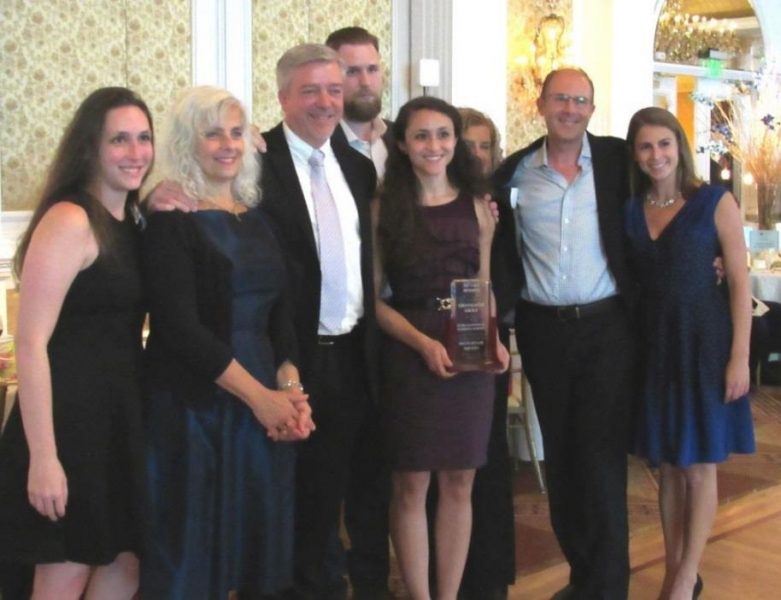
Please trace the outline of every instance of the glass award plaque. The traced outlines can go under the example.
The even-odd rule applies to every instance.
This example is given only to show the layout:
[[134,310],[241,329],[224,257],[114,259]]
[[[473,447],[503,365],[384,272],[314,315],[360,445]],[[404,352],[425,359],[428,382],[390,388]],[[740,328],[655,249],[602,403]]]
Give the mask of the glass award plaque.
[[495,310],[493,305],[490,281],[477,279],[456,279],[451,282],[450,312],[445,340],[446,349],[453,364],[452,371],[491,371],[502,367],[497,355],[497,336]]

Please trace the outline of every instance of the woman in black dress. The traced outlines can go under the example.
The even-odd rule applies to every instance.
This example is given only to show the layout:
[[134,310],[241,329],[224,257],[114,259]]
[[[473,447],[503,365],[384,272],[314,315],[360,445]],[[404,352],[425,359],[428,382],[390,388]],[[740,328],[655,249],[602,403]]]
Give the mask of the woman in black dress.
[[[450,281],[457,278],[489,279],[489,258],[494,222],[484,197],[485,184],[478,165],[459,136],[461,125],[457,110],[442,100],[425,96],[408,102],[400,111],[393,128],[397,145],[390,149],[383,189],[373,211],[376,227],[375,268],[378,324],[388,336],[382,352],[382,400],[392,466],[391,534],[407,588],[414,599],[429,599],[428,550],[425,503],[431,472],[436,470],[439,493],[435,530],[438,598],[455,599],[460,584],[471,531],[471,491],[476,467],[484,464],[493,408],[493,374],[482,372],[453,373],[453,364],[443,344],[447,315],[432,304],[435,299],[449,296]],[[504,371],[509,358],[506,349],[496,340]],[[392,297],[382,300],[386,274]]]
[[143,470],[139,387],[137,381],[143,314],[134,217],[138,191],[153,161],[152,119],[143,100],[126,88],[103,88],[92,93],[79,107],[60,144],[37,207],[17,253],[16,266],[21,275],[17,343],[19,398],[0,442],[0,558],[18,564],[35,564],[33,595],[34,599],[129,598],[135,595],[141,539]]
[[[507,411],[510,374],[509,370],[495,378],[494,408],[491,430],[489,438],[486,464],[477,470],[472,494],[473,514],[473,529],[461,589],[462,600],[501,600],[507,597],[507,587],[515,582],[515,538],[513,508],[512,471],[507,438]],[[463,127],[461,135],[470,151],[480,162],[482,172],[485,177],[491,177],[501,161],[502,153],[499,133],[493,121],[486,114],[471,108],[458,108]],[[500,300],[503,296],[500,286],[505,283],[496,271],[492,275],[497,293],[497,322],[500,340],[508,348],[514,315],[513,307],[502,307]]]

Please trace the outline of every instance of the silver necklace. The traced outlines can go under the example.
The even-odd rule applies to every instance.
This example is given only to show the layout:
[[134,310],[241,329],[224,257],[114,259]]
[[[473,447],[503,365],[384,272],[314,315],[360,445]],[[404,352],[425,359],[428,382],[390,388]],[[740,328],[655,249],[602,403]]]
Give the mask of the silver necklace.
[[678,200],[680,196],[680,192],[677,192],[671,197],[659,199],[653,198],[649,192],[646,196],[646,202],[651,206],[658,208],[666,208],[672,206]]

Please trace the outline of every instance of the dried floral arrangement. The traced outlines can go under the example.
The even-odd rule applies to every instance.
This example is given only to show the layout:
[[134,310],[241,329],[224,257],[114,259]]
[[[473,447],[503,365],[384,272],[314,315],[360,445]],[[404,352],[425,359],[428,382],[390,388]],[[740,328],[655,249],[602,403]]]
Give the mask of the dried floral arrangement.
[[733,99],[716,103],[712,98],[699,94],[691,94],[694,100],[717,110],[711,127],[712,139],[708,146],[698,147],[697,151],[719,156],[729,153],[736,160],[740,162],[744,171],[750,174],[757,186],[757,194],[760,228],[772,228],[772,211],[781,180],[781,81],[781,72],[777,63],[773,62],[765,65],[751,82],[736,84]]

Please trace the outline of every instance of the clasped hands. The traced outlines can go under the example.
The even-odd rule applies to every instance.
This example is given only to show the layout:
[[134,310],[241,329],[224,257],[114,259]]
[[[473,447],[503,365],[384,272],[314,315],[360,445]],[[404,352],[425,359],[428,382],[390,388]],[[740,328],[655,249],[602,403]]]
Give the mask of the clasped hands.
[[292,387],[288,389],[270,391],[270,402],[266,402],[264,414],[258,416],[260,421],[266,428],[268,436],[275,441],[296,441],[306,439],[316,428],[311,416],[312,414],[311,407],[308,402],[308,394],[303,393],[303,387]]

